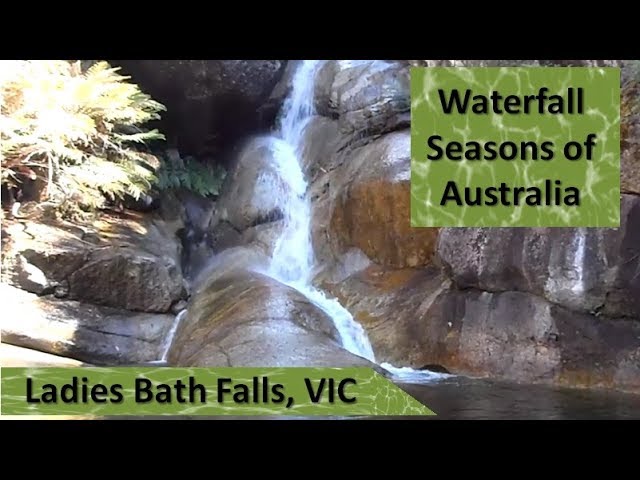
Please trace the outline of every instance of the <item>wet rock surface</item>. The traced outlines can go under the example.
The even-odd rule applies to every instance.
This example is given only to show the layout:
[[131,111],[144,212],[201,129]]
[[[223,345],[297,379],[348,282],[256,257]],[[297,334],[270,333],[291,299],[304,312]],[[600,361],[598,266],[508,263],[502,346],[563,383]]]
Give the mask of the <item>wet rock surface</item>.
[[620,229],[576,228],[542,228],[500,229],[448,228],[442,230],[438,242],[438,252],[456,284],[462,288],[472,287],[491,292],[515,290],[533,293],[572,310],[614,317],[640,318],[640,217],[640,197],[623,194],[621,202],[621,225]]
[[337,332],[330,317],[297,291],[259,273],[235,269],[202,285],[190,306],[187,316],[178,331],[168,359],[170,365],[183,366],[250,366],[263,367],[324,366],[329,367],[352,366],[371,366],[370,362],[349,353],[340,347]]
[[252,226],[277,220],[282,217],[281,203],[282,191],[288,188],[282,179],[276,163],[273,159],[275,152],[273,143],[267,137],[261,137],[256,139],[248,141],[226,178],[222,193],[218,202],[215,216],[212,220],[211,229],[216,229],[221,222],[226,222],[236,230],[241,233]]
[[640,346],[640,322],[607,318],[576,312],[551,303],[540,297],[526,293],[509,291],[492,293],[474,289],[459,290],[436,268],[386,271],[378,267],[371,267],[338,284],[326,285],[367,329],[378,360],[395,364],[408,364],[416,368],[429,364],[441,365],[455,373],[506,379],[521,382],[548,383],[571,386],[616,388],[636,392],[640,391],[640,363],[635,362]]
[[377,264],[396,268],[413,267],[429,264],[435,251],[438,229],[421,229],[411,228],[408,220],[410,211],[410,159],[409,155],[410,135],[407,130],[389,134],[365,146],[354,149],[344,156],[339,167],[317,177],[312,185],[313,209],[312,235],[317,255],[324,260],[338,257],[350,248],[358,248]]

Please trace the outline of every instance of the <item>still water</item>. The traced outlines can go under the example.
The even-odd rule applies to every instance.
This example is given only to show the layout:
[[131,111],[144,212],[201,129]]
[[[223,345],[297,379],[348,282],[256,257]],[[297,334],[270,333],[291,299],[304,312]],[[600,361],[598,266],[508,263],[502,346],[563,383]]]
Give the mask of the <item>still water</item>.
[[449,377],[430,384],[397,384],[404,390],[436,413],[436,417],[424,417],[430,419],[574,419],[640,419],[640,395],[635,395],[606,391],[582,390],[513,384],[482,380],[476,380],[463,377]]

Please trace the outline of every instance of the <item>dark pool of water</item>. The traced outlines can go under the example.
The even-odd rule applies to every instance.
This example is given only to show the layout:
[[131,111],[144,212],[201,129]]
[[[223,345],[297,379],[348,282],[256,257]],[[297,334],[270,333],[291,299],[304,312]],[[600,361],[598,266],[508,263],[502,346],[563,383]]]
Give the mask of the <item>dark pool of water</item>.
[[435,412],[437,416],[429,419],[621,419],[640,419],[640,395],[636,395],[605,391],[583,390],[512,384],[485,380],[477,380],[461,377],[451,377],[429,384],[398,384],[401,388]]

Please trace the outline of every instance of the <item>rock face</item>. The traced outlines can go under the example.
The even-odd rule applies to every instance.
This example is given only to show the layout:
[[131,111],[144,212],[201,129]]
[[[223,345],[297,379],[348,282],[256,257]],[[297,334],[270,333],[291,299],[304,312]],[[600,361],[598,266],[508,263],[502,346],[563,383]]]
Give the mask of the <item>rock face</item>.
[[408,223],[410,200],[410,133],[408,129],[410,104],[409,71],[407,65],[397,62],[373,61],[328,61],[319,69],[315,91],[315,105],[320,116],[311,119],[306,130],[304,156],[305,171],[312,180],[311,189],[313,208],[312,235],[316,257],[325,264],[325,270],[345,270],[345,262],[351,262],[354,256],[362,258],[361,253],[377,264],[395,268],[414,267],[429,264],[434,252],[438,229],[412,229]]
[[81,362],[64,357],[45,353],[30,349],[15,346],[4,343],[0,343],[0,364],[4,367],[32,367],[36,368],[43,367],[73,367],[90,366]]
[[621,191],[640,195],[640,62],[634,61],[632,62],[624,62],[621,73],[623,85],[621,104],[621,144],[622,148],[621,163]]
[[163,116],[162,129],[181,152],[201,158],[214,157],[222,149],[247,134],[268,127],[274,119],[260,116],[256,112],[265,101],[284,72],[286,61],[273,60],[113,60],[112,64],[120,67],[147,93],[167,107],[167,111]]
[[150,312],[168,312],[172,304],[185,296],[180,263],[180,245],[171,226],[161,220],[133,214],[130,218],[106,216],[94,223],[84,225],[53,221],[48,222],[27,220],[8,224],[5,229],[9,239],[3,246],[2,281],[38,294],[53,293],[57,296],[111,307]]
[[320,114],[338,119],[341,132],[354,135],[371,136],[409,127],[410,121],[410,87],[409,70],[400,64],[382,61],[328,61],[319,73],[318,88],[316,92],[317,108]]
[[189,308],[187,316],[177,331],[168,359],[170,365],[183,366],[248,366],[263,367],[318,366],[333,367],[356,366],[372,366],[369,362],[342,349],[337,340],[337,333],[330,318],[296,291],[261,274],[235,268],[225,275],[215,277],[200,287]]
[[[640,392],[640,302],[640,239],[639,196],[622,195],[622,228],[616,229],[412,229],[409,225],[409,135],[402,117],[409,106],[405,80],[409,65],[444,66],[497,66],[504,65],[619,66],[620,61],[490,61],[436,60],[385,62],[327,62],[319,72],[315,92],[315,101],[319,117],[313,118],[306,129],[305,170],[310,179],[313,208],[313,239],[316,256],[325,268],[314,281],[336,296],[367,329],[378,361],[411,366],[440,365],[453,372],[513,380],[590,387],[609,387]],[[636,112],[623,118],[622,190],[628,193],[638,193],[636,157]],[[637,89],[625,92],[637,100]],[[623,62],[623,78],[628,68]]]
[[529,293],[508,291],[499,293],[491,293],[475,289],[460,290],[436,267],[390,271],[377,267],[371,267],[338,284],[326,285],[367,329],[378,361],[421,368],[426,365],[442,365],[452,372],[520,381],[584,387],[605,387],[640,392],[640,364],[637,360],[640,349],[640,322],[633,320],[615,320],[571,311]]
[[[386,135],[370,144],[353,150],[346,157],[342,166],[329,173],[325,182],[330,184],[324,200],[329,210],[329,238],[336,241],[334,250],[341,251],[353,247],[360,249],[373,261],[381,265],[399,268],[420,266],[430,263],[435,247],[438,229],[423,229],[411,228],[408,220],[410,212],[410,159],[409,155],[410,135],[407,130]],[[314,238],[322,238],[316,230]],[[322,222],[317,222],[317,228],[321,229]]]
[[573,310],[602,314],[612,317],[640,318],[640,201],[640,197],[623,195],[621,203],[621,229],[574,228],[501,229],[445,228],[440,233],[438,253],[449,269],[454,282],[462,288],[472,287],[488,291],[523,291],[532,293]]
[[212,221],[214,227],[220,222],[228,222],[236,231],[241,232],[250,227],[282,218],[281,199],[287,186],[283,181],[277,164],[274,160],[274,152],[277,147],[269,138],[261,137],[249,141],[227,175],[221,196],[218,202],[216,215]]
[[439,345],[447,343],[446,319],[440,326],[425,315],[439,295],[448,290],[451,283],[436,267],[428,267],[424,269],[390,269],[373,264],[343,280],[335,283],[324,282],[321,286],[339,299],[342,305],[350,311],[355,319],[365,327],[375,353],[377,361],[420,368],[430,363],[439,363],[450,369],[450,362],[432,361],[442,349]]
[[[408,220],[410,212],[410,159],[409,155],[410,135],[408,130],[389,133],[365,145],[329,154],[333,161],[320,166],[311,186],[313,211],[312,236],[316,255],[324,264],[325,270],[338,268],[353,256],[354,249],[363,253],[369,259],[379,265],[395,268],[416,267],[430,264],[435,250],[438,229],[412,229]],[[322,128],[327,128],[319,122],[315,122]],[[316,135],[312,129],[308,136]]]
[[[84,220],[62,221],[46,204],[26,204],[21,208],[22,218],[2,218],[2,276],[0,286],[0,296],[3,307],[2,326],[2,342],[98,365],[114,365],[158,361],[166,354],[168,335],[177,313],[185,307],[190,290],[181,272],[185,257],[181,240],[186,229],[203,231],[203,224],[209,224],[212,203],[180,195],[167,195],[162,196],[159,208],[149,212],[102,212]],[[14,361],[30,359],[25,351]]]
[[0,297],[3,308],[3,315],[0,324],[3,342],[48,353],[72,358],[85,362],[108,365],[144,362],[158,360],[162,357],[165,347],[165,340],[174,320],[174,315],[137,313],[67,300],[59,300],[40,297],[0,282]]
[[275,159],[275,155],[279,148],[285,148],[285,143],[265,137],[259,137],[248,141],[237,158],[232,164],[231,169],[225,180],[221,195],[217,202],[215,215],[211,219],[207,234],[211,241],[212,253],[217,254],[236,247],[251,245],[267,255],[271,254],[276,241],[283,228],[283,218],[287,199],[291,193],[287,184],[283,179],[287,174],[285,165],[280,165]]
[[280,221],[271,222],[254,226],[246,229],[241,238],[242,245],[251,245],[259,249],[268,256],[272,255],[277,241],[282,233],[284,225],[284,220],[278,220]]

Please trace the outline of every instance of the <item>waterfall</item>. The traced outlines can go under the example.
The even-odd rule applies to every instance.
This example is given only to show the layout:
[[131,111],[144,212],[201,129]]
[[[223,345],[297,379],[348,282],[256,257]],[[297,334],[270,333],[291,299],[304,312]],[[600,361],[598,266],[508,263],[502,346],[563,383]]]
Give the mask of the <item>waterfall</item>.
[[[269,140],[273,154],[274,166],[285,188],[274,186],[274,195],[280,195],[278,203],[283,211],[284,223],[282,233],[276,242],[267,274],[279,281],[296,289],[331,317],[339,334],[343,348],[354,354],[376,363],[375,356],[366,331],[336,299],[331,299],[312,285],[313,268],[315,263],[311,235],[311,204],[302,165],[303,142],[305,129],[314,113],[314,96],[315,78],[322,61],[301,61],[294,75],[291,91],[283,106],[277,131]],[[411,382],[419,382],[444,376],[436,373],[418,371],[408,368],[398,368],[384,363],[380,365],[389,371],[402,381]]]
[[305,127],[314,113],[313,96],[315,75],[322,61],[303,61],[295,73],[291,92],[283,107],[278,130],[271,140],[275,167],[285,188],[279,191],[287,196],[279,202],[283,211],[284,221],[283,230],[275,245],[268,271],[269,275],[281,282],[298,290],[333,319],[343,347],[350,352],[375,362],[373,350],[365,330],[337,300],[328,298],[311,284],[314,259],[310,228],[311,216],[311,203],[307,193],[307,185],[301,165],[301,157]]

